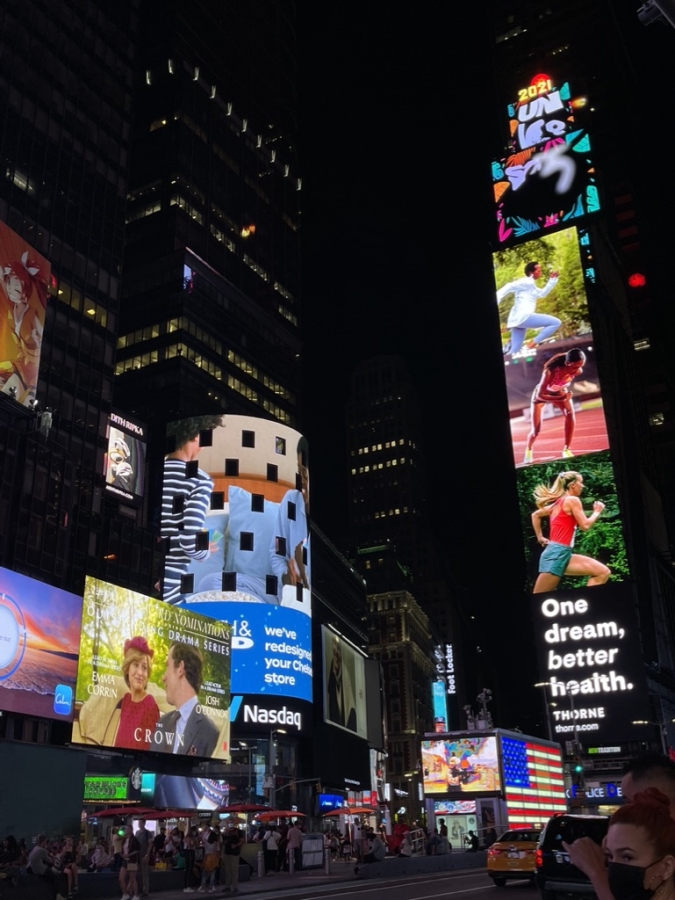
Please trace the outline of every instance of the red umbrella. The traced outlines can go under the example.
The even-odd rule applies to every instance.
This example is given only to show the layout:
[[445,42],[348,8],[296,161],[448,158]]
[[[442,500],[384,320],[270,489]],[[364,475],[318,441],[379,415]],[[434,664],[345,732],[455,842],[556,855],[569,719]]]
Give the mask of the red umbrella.
[[266,805],[255,804],[251,803],[242,803],[219,807],[216,812],[219,813],[255,813],[265,811],[269,811],[270,807]]
[[282,818],[305,817],[305,814],[296,811],[284,810],[270,810],[253,817],[261,821],[270,821],[277,818]]
[[377,812],[375,809],[363,807],[341,807],[324,813],[322,817],[333,817],[341,815],[373,815]]
[[190,818],[196,815],[196,810],[153,810],[144,816],[147,820],[174,819],[185,818]]
[[149,817],[155,810],[145,807],[130,805],[104,809],[97,812],[93,812],[88,815],[88,818],[115,817],[113,816],[126,817],[130,816],[139,817]]

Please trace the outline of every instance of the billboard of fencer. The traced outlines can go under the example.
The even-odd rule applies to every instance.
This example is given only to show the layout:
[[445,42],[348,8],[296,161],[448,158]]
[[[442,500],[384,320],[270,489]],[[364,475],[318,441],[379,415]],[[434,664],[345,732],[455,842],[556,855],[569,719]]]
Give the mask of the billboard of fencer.
[[157,752],[225,760],[229,759],[229,733],[231,629],[228,625],[145,596],[125,588],[87,577],[85,587],[72,742],[93,746]]
[[35,400],[51,269],[49,262],[5,224],[0,223],[0,390],[26,405]]
[[142,501],[145,491],[145,471],[146,449],[145,429],[141,423],[118,414],[109,415],[107,433],[108,447],[105,459],[105,486],[106,492],[133,504],[137,504]]
[[324,674],[324,721],[366,738],[368,734],[366,708],[364,657],[337,633],[322,625],[323,664]]
[[274,421],[246,416],[206,415],[169,423],[164,473],[161,525],[166,551],[162,598],[167,602],[232,624],[232,694],[295,698],[304,701],[312,700],[311,577],[308,447],[305,439],[293,429]]
[[572,459],[521,467],[517,474],[517,486],[527,566],[527,588],[536,594],[566,589],[577,589],[627,580],[630,576],[622,522],[610,453],[604,451]]
[[574,456],[608,449],[609,444],[586,292],[586,276],[593,272],[585,262],[590,240],[587,234],[572,227],[493,253],[493,262],[499,311],[514,458],[517,466]]

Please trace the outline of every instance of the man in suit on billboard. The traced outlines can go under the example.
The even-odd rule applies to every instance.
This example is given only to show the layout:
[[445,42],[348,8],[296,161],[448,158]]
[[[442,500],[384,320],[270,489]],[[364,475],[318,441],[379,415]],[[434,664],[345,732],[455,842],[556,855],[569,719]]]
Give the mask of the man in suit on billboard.
[[189,645],[176,642],[170,648],[163,677],[167,701],[177,709],[161,716],[159,720],[153,742],[154,749],[175,754],[205,757],[211,757],[216,747],[218,738],[218,729],[212,720],[199,709],[198,693],[201,686],[203,661],[198,649]]
[[353,731],[357,731],[357,722],[356,699],[352,678],[343,658],[343,651],[342,644],[338,636],[332,635],[332,654],[331,663],[327,685],[328,711],[328,719],[332,722]]

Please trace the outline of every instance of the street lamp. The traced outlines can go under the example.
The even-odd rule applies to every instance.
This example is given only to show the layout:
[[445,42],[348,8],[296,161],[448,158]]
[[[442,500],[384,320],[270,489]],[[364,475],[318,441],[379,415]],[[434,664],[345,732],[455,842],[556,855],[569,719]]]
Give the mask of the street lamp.
[[275,735],[287,733],[285,729],[275,729],[270,731],[269,748],[269,766],[270,774],[272,776],[276,761],[275,746]]
[[631,724],[636,725],[651,725],[658,728],[661,741],[662,751],[666,757],[668,754],[667,729],[667,725],[675,722],[675,719],[671,719],[663,722],[656,722],[648,720],[633,720]]
[[541,687],[543,690],[545,705],[545,714],[548,736],[549,741],[553,742],[552,730],[549,709],[548,696],[545,687],[550,686],[550,682],[541,682],[533,684],[535,688]]
[[257,749],[257,745],[249,745],[243,741],[239,741],[239,746],[240,748],[248,751],[248,795],[249,803],[253,803],[252,784],[252,752]]
[[[569,689],[569,681],[564,683],[566,695],[569,700],[574,732],[574,746],[576,752],[580,747],[580,743],[578,737],[578,733],[577,720],[575,716],[574,694]],[[547,700],[546,687],[552,686],[551,682],[534,683],[534,687],[542,687],[544,690],[544,695],[546,699],[546,709],[547,723],[549,735],[549,740],[553,741],[552,732]]]

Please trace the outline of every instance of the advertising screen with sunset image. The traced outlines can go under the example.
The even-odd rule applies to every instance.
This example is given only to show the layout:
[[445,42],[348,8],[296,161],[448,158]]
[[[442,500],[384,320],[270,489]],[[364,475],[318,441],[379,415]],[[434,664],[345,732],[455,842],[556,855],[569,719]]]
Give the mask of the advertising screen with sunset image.
[[4,568],[0,568],[0,710],[53,719],[72,720],[73,702],[81,628],[82,598],[44,583]]

